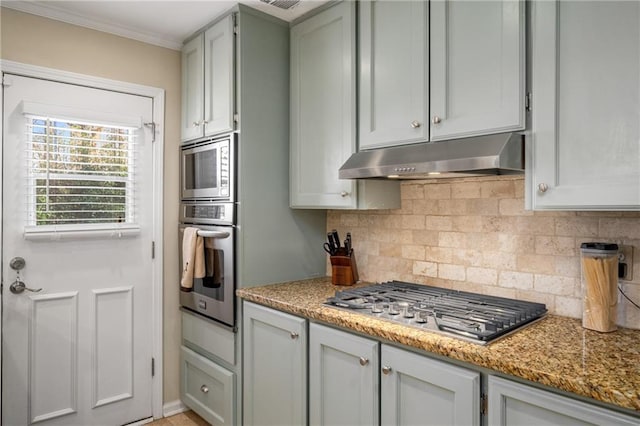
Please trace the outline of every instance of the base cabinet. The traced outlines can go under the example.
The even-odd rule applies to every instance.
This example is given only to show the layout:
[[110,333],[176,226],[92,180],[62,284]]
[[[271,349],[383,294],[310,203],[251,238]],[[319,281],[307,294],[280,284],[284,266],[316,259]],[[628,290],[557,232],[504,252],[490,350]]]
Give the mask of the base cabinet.
[[478,426],[480,422],[480,374],[469,370],[425,357],[421,355],[328,327],[312,323],[309,327],[309,413],[310,425],[323,425],[346,424],[354,426],[361,425],[440,425]]
[[234,410],[235,380],[235,374],[182,345],[181,350],[181,400],[212,425],[235,425]]
[[213,321],[194,313],[183,311],[181,316],[182,322],[182,345],[180,353],[180,394],[182,402],[214,426],[236,425],[236,389],[235,356],[235,333],[219,326]]
[[551,426],[591,426],[595,425],[610,426],[630,426],[639,424],[639,419],[628,416],[540,389],[489,375],[488,386],[488,426],[523,426],[528,425]]
[[381,425],[454,425],[459,426],[480,425],[480,374],[476,372],[435,360],[404,350],[383,344],[381,348]]
[[379,425],[379,343],[376,341],[313,323],[309,327],[309,425]]
[[243,306],[243,421],[245,426],[290,425],[305,425],[307,421],[307,345],[306,320],[301,318],[251,303],[245,302]]

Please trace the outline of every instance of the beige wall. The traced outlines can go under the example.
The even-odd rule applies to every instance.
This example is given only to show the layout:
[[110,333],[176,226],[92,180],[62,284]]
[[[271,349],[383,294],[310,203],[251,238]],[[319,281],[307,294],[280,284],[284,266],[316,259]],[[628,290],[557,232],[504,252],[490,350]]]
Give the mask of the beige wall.
[[[342,236],[351,231],[361,279],[374,282],[396,279],[545,303],[551,313],[578,318],[582,315],[580,275],[580,243],[587,241],[608,241],[634,246],[633,282],[623,285],[624,292],[638,303],[640,296],[640,212],[536,212],[524,210],[524,183],[522,177],[487,177],[483,178],[440,181],[402,182],[402,209],[385,211],[329,211],[328,216],[328,229],[337,228]],[[640,329],[640,311],[624,300],[619,305],[619,324]]]
[[3,59],[160,88],[165,89],[164,232],[164,384],[164,402],[179,400],[179,356],[180,322],[178,312],[178,294],[173,284],[178,274],[176,261],[171,261],[177,258],[178,186],[178,154],[180,123],[180,52],[143,43],[124,38],[7,9],[1,8],[0,57]]

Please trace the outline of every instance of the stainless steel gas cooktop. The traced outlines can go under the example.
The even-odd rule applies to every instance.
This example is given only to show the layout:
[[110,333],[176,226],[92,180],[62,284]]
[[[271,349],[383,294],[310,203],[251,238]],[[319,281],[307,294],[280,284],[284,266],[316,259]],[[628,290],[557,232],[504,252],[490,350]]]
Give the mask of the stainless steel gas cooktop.
[[524,301],[397,281],[392,281],[376,285],[339,291],[325,302],[325,305],[336,307],[426,330],[437,332],[480,344],[486,344],[514,331],[543,317],[547,312],[545,304]]

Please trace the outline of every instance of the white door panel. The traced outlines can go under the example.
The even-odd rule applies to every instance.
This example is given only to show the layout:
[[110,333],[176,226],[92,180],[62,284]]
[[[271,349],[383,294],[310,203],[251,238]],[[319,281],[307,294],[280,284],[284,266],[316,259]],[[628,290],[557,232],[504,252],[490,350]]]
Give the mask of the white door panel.
[[[152,262],[150,248],[153,236],[153,193],[152,166],[153,150],[150,131],[143,127],[137,129],[133,157],[137,164],[133,188],[136,221],[140,232],[120,235],[116,228],[112,233],[92,234],[83,230],[82,238],[61,238],[54,230],[44,239],[25,239],[28,210],[26,188],[28,165],[25,149],[27,129],[22,107],[27,103],[58,106],[50,111],[80,111],[79,117],[94,123],[109,122],[109,117],[130,117],[141,123],[153,121],[153,102],[151,98],[19,76],[8,76],[4,91],[3,190],[2,272],[5,289],[3,296],[3,367],[3,425],[112,425],[123,424],[151,416],[152,298]],[[9,267],[10,260],[17,256],[23,257],[27,263],[18,276],[31,289],[43,288],[40,292],[10,293],[9,286],[19,274]]]

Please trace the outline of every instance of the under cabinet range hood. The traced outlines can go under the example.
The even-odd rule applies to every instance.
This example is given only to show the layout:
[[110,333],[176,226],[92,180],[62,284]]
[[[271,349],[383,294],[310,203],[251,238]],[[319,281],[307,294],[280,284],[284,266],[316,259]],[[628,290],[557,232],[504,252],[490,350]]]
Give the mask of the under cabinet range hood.
[[446,141],[422,143],[361,151],[352,155],[339,170],[339,179],[416,179],[475,176],[505,174],[520,174],[524,172],[524,135],[520,133],[504,133],[498,134]]

